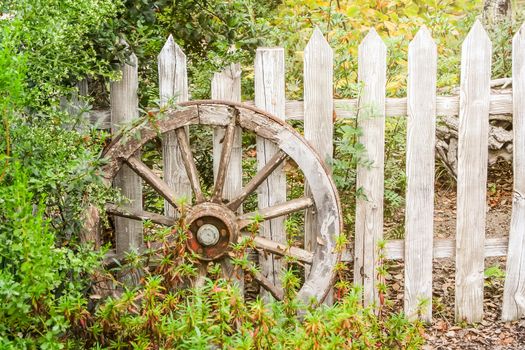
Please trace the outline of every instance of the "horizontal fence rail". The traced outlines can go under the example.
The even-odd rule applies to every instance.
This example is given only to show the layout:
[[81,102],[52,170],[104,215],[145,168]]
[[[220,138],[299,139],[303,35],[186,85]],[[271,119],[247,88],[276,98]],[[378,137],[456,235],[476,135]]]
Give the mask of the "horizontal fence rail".
[[[489,115],[513,115],[513,101],[512,92],[502,92],[504,93],[491,94],[489,98]],[[358,99],[333,99],[333,108],[335,115],[335,119],[357,119]],[[436,116],[459,116],[459,96],[436,96]],[[385,113],[386,117],[406,117],[408,114],[408,102],[406,97],[399,98],[386,98],[385,109]],[[304,120],[304,101],[294,100],[287,100],[285,103],[285,120]],[[90,112],[88,117],[92,124],[97,124],[98,128],[103,129],[111,129],[109,110],[95,110]],[[254,106],[254,101],[243,101],[243,103]]]
[[[429,302],[422,311],[417,308],[423,300],[432,301],[432,260],[452,257],[456,262],[455,310],[457,321],[477,322],[483,318],[484,258],[507,256],[507,272],[505,281],[502,320],[515,320],[525,315],[525,161],[525,25],[513,39],[513,90],[500,93],[491,92],[491,43],[479,20],[473,26],[462,45],[461,80],[458,96],[438,96],[436,87],[437,53],[435,44],[428,29],[422,28],[410,43],[408,55],[408,82],[407,97],[389,99],[385,97],[387,49],[380,36],[372,29],[365,38],[358,49],[358,77],[363,86],[359,99],[333,99],[333,51],[317,28],[305,48],[304,63],[304,101],[284,101],[285,81],[284,50],[280,48],[261,48],[257,50],[255,65],[255,101],[245,101],[287,120],[304,120],[304,134],[325,161],[331,161],[334,120],[356,118],[362,133],[359,140],[365,147],[371,166],[358,166],[357,184],[367,196],[357,200],[355,242],[344,254],[343,261],[354,262],[354,282],[363,286],[363,302],[370,305],[378,301],[379,241],[383,238],[384,137],[385,117],[408,117],[406,171],[407,179],[405,239],[386,241],[384,253],[387,259],[404,260],[405,275],[404,308],[409,317],[432,321],[432,306]],[[485,238],[488,122],[490,115],[514,115],[514,196],[510,237]],[[454,239],[433,239],[434,171],[436,122],[440,116],[458,116],[458,182],[456,235]],[[100,128],[115,129],[116,123],[136,114],[136,70],[126,64],[123,68],[123,80],[112,84],[111,111],[90,111],[89,120]],[[189,97],[185,55],[170,36],[159,56],[159,69],[161,102],[175,96],[179,102]],[[212,97],[240,101],[240,66],[233,65],[215,75],[212,85]],[[268,180],[258,194],[260,209],[286,201],[285,173],[281,170]],[[162,147],[172,163],[163,164],[173,173],[166,181],[177,192],[189,192],[188,184],[179,177],[177,141],[175,137]],[[236,195],[241,187],[242,166],[241,130],[237,130],[236,151],[227,186],[228,197]],[[135,246],[141,238],[140,227],[121,218],[116,248]],[[262,273],[275,283],[279,283],[277,275],[285,264],[262,255]],[[316,244],[315,221],[315,213],[306,210],[305,246],[310,249]],[[131,178],[128,183],[118,183],[128,196],[135,198],[134,205],[141,210],[140,183]],[[281,217],[264,230],[267,237],[287,242]],[[275,152],[264,140],[258,140],[258,169],[262,168]],[[214,154],[220,154],[220,139],[224,136],[215,131]],[[166,203],[166,215],[171,213],[170,203]],[[124,102],[130,109],[124,114]]]

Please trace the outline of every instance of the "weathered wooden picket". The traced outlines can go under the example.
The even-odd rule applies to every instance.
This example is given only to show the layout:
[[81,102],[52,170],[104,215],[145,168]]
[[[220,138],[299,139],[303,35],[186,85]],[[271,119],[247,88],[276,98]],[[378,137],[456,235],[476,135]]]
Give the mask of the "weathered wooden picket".
[[[377,301],[378,243],[383,237],[385,117],[408,116],[406,174],[407,178],[405,239],[386,241],[386,259],[403,259],[405,270],[404,308],[408,315],[430,321],[432,317],[432,275],[433,259],[456,258],[456,319],[471,322],[481,321],[483,314],[484,258],[507,255],[507,268],[501,319],[512,320],[525,315],[525,25],[513,39],[513,94],[490,95],[492,46],[480,22],[476,22],[462,45],[460,96],[436,96],[437,50],[430,33],[425,27],[421,29],[410,44],[408,55],[408,89],[406,98],[385,98],[387,48],[373,28],[358,48],[358,77],[364,86],[359,99],[333,99],[333,52],[320,31],[315,29],[304,51],[304,101],[285,101],[285,81],[284,50],[280,48],[258,48],[255,61],[255,105],[285,120],[304,120],[304,136],[329,165],[333,150],[333,118],[356,118],[362,131],[360,142],[365,146],[371,165],[357,168],[357,182],[367,197],[357,201],[354,245],[344,257],[354,262],[354,282],[363,286],[365,305]],[[489,114],[514,114],[514,194],[511,229],[508,237],[485,239],[485,227]],[[459,115],[459,135],[457,213],[456,239],[433,239],[435,134],[436,118],[444,115]],[[185,55],[170,36],[159,56],[159,82],[161,104],[172,98],[185,102],[189,97]],[[133,55],[130,65],[124,65],[122,80],[111,85],[111,126],[114,131],[120,123],[137,116],[137,60]],[[163,140],[165,182],[177,196],[191,196],[191,187],[177,143],[186,140],[173,134]],[[241,101],[240,65],[231,65],[213,77],[211,95],[213,99]],[[261,208],[286,201],[286,179],[283,170],[278,168],[259,188],[258,201]],[[242,167],[241,128],[235,131],[234,145],[224,191],[227,198],[234,198],[242,189]],[[136,221],[118,218],[117,252],[139,245],[142,238],[142,225]],[[138,176],[124,168],[116,184],[138,209],[142,206],[141,182]],[[282,217],[266,221],[263,233],[274,241],[286,242]],[[316,243],[315,213],[308,209],[305,215],[305,248],[310,251]],[[279,285],[280,260],[262,256],[261,269],[275,285]],[[257,140],[257,166],[260,170],[276,152],[272,144],[262,138]],[[214,170],[217,178],[224,130],[218,128],[214,133]],[[165,212],[171,217],[174,213],[172,206],[166,201]],[[101,127],[108,126],[109,121],[101,119]]]

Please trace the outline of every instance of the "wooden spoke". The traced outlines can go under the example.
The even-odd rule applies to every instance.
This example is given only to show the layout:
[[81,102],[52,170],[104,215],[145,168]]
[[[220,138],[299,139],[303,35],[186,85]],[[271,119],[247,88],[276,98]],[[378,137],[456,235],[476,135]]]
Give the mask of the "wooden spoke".
[[254,279],[267,291],[277,300],[283,300],[284,296],[284,291],[280,288],[276,286],[268,279],[264,276],[258,271],[256,271],[248,270],[247,272],[251,274]]
[[176,199],[176,193],[170,188],[166,182],[159,177],[146,165],[138,158],[134,156],[130,156],[125,162],[143,179],[151,186],[174,207],[177,208]]
[[196,198],[197,203],[204,202],[204,197],[200,185],[199,179],[199,175],[194,161],[193,156],[188,140],[186,132],[184,128],[177,128],[176,133],[177,139],[179,144],[182,158],[190,183]]
[[284,203],[279,204],[261,209],[259,211],[247,213],[240,216],[239,215],[238,222],[240,228],[245,227],[251,223],[258,216],[265,220],[271,219],[277,217],[282,216],[301,210],[308,208],[314,205],[313,200],[309,197],[302,197],[297,199],[291,200]]
[[244,283],[243,272],[241,267],[234,265],[232,261],[229,257],[225,257],[220,261],[221,269],[221,274],[224,279],[235,283],[240,287],[240,291],[244,289]]
[[224,185],[231,156],[234,141],[237,116],[234,115],[230,124],[226,128],[222,144],[222,150],[217,172],[217,177],[215,182],[214,191],[212,198],[212,202],[218,203],[222,203],[222,196]]
[[[288,256],[293,258],[300,262],[308,264],[312,264],[313,258],[313,253],[303,249],[296,247],[290,247],[280,243],[275,242],[259,236],[255,236],[253,239],[256,248],[265,250],[265,251],[282,256]],[[245,234],[244,237],[249,236],[248,234]]]
[[232,211],[236,211],[239,207],[250,194],[257,189],[257,188],[286,158],[287,160],[288,155],[282,151],[278,151],[265,165],[246,185],[242,190],[241,193],[228,204],[228,208],[232,210]]
[[198,288],[203,287],[205,283],[205,279],[207,275],[207,271],[208,263],[206,262],[202,262],[197,266],[198,268],[198,275],[194,283],[194,287]]
[[[182,102],[179,108],[166,111],[166,117],[158,121],[156,128],[138,125],[131,131],[140,138],[115,137],[115,141],[102,153],[108,161],[100,170],[108,187],[117,176],[126,158],[131,169],[153,186],[171,205],[176,197],[171,195],[176,190],[170,190],[166,183],[155,174],[134,156],[145,144],[159,135],[173,132],[176,136],[180,150],[180,156],[199,207],[187,209],[198,222],[198,208],[207,211],[220,218],[224,215],[225,220],[232,224],[234,237],[243,236],[239,226],[244,227],[259,215],[267,223],[271,223],[268,219],[280,217],[307,208],[314,209],[316,214],[315,229],[317,245],[314,249],[291,247],[276,238],[255,237],[250,245],[256,250],[270,254],[272,258],[291,259],[311,270],[304,278],[304,282],[294,298],[304,306],[315,300],[317,304],[323,301],[330,292],[335,275],[334,267],[339,262],[341,253],[336,250],[337,238],[342,231],[342,215],[336,188],[330,176],[330,172],[311,145],[292,128],[280,119],[260,109],[229,101],[206,101]],[[240,191],[233,191],[234,197],[226,196],[229,171],[237,147],[229,145],[233,126],[255,133],[258,137],[275,146],[275,153],[268,162],[258,168],[254,177],[248,181]],[[290,201],[274,201],[258,213],[235,214],[247,198],[262,187],[283,165],[288,156],[301,171],[312,195]],[[224,130],[223,147],[216,157],[216,173],[215,186],[209,198],[205,198],[201,188],[197,169],[185,128],[192,125],[207,125]],[[278,300],[286,296],[286,292],[269,273],[278,274],[282,269],[276,265],[269,270],[259,272],[243,265],[244,274],[250,273],[260,285],[264,295],[272,295]],[[176,224],[174,215],[164,216],[145,212],[111,205],[110,212],[137,220],[147,219],[162,224]],[[225,269],[233,283],[243,282],[243,272]],[[231,258],[223,251],[212,260],[231,264]],[[150,242],[146,258],[152,260],[161,254],[152,250],[156,242]],[[197,285],[206,280],[203,267],[198,272],[194,270],[195,275],[199,275]],[[232,113],[236,110],[238,119],[232,125]],[[98,225],[100,218],[96,218],[89,226]],[[164,248],[171,242],[160,242]],[[264,188],[272,192],[272,187]]]
[[137,209],[127,206],[118,206],[114,204],[106,204],[106,211],[110,214],[122,217],[138,220],[149,220],[152,222],[166,226],[172,226],[176,224],[176,219],[166,216],[159,214]]

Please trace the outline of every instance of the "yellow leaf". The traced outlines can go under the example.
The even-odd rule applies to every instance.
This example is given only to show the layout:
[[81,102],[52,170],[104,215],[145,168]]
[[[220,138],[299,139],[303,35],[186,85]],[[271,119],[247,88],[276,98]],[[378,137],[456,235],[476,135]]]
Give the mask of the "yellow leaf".
[[347,8],[346,14],[350,17],[354,17],[358,16],[360,12],[360,8],[357,6],[351,6]]
[[382,23],[384,24],[384,25],[391,34],[395,33],[396,29],[396,25],[393,23],[389,21],[386,21]]
[[403,12],[409,17],[414,17],[418,15],[419,9],[418,5],[414,3],[411,3],[411,4],[405,7]]

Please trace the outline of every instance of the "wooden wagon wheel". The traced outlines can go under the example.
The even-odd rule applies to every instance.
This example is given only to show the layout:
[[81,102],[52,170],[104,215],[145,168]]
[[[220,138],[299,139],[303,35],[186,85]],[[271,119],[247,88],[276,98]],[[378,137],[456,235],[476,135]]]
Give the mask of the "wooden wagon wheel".
[[[312,252],[296,247],[291,248],[261,237],[255,237],[254,242],[257,248],[272,254],[292,257],[303,263],[311,265],[310,271],[296,297],[306,303],[311,302],[313,297],[318,302],[322,302],[330,291],[335,275],[334,268],[341,256],[336,251],[336,240],[342,229],[341,211],[336,188],[326,168],[316,153],[300,134],[281,120],[263,111],[247,105],[229,102],[211,101],[194,101],[180,104],[178,109],[165,112],[166,117],[154,125],[140,125],[129,131],[131,137],[117,136],[103,154],[108,162],[103,168],[103,175],[109,186],[124,162],[176,209],[177,203],[172,189],[134,154],[146,143],[161,134],[174,130],[178,139],[184,164],[195,196],[195,203],[185,207],[186,220],[189,230],[187,248],[196,253],[204,261],[216,261],[224,258],[230,248],[230,244],[236,242],[243,234],[243,230],[257,213],[237,215],[236,211],[249,195],[281,164],[289,157],[294,160],[303,173],[309,185],[311,195],[259,210],[257,214],[265,220],[285,215],[311,207],[315,208],[317,220],[318,243]],[[251,131],[277,145],[279,150],[273,157],[244,187],[237,197],[228,202],[223,199],[222,193],[231,152],[236,125]],[[200,186],[199,177],[184,127],[197,124],[226,128],[215,185],[211,198],[205,198]],[[109,204],[106,208],[109,214],[135,219],[147,219],[163,225],[173,225],[176,218]],[[277,299],[282,299],[284,292],[259,273],[255,279]]]

